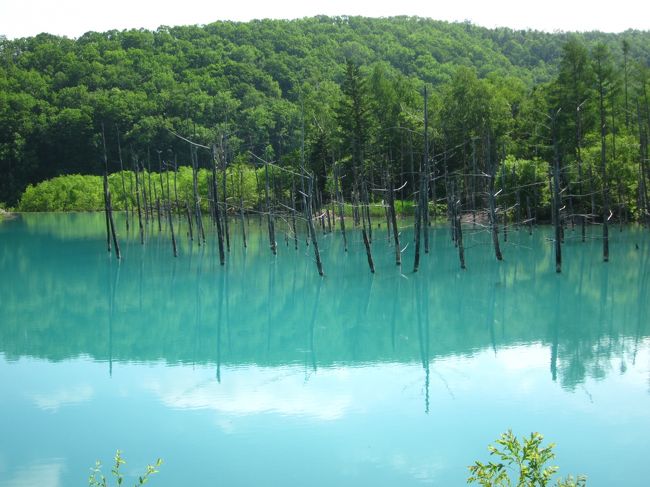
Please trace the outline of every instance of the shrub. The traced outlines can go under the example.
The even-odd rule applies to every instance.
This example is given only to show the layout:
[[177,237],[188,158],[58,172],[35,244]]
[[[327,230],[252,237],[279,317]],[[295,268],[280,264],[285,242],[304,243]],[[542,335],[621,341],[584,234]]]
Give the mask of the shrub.
[[[558,466],[545,466],[556,456],[553,452],[554,444],[542,447],[543,436],[538,433],[531,433],[529,438],[524,437],[522,442],[509,430],[496,441],[496,445],[490,445],[488,449],[491,455],[498,457],[499,461],[484,463],[477,461],[473,465],[468,467],[471,474],[467,481],[469,483],[477,483],[484,487],[504,487],[508,486],[527,487],[546,487],[551,482],[554,475],[558,471]],[[565,479],[559,479],[556,484],[557,487],[586,487],[586,477],[580,475],[575,479],[570,476]]]

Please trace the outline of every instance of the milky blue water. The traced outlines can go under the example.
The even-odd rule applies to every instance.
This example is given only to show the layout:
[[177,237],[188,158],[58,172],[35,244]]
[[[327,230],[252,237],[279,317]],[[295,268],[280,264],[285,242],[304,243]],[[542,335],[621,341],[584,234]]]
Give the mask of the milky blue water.
[[502,262],[495,261],[487,232],[469,225],[465,232],[467,271],[462,271],[447,227],[431,228],[431,253],[422,257],[420,272],[413,274],[412,231],[402,228],[403,268],[397,267],[385,227],[373,231],[376,275],[369,273],[360,233],[352,232],[347,254],[339,234],[319,234],[326,278],[317,275],[312,251],[301,234],[298,251],[284,241],[285,222],[278,221],[278,256],[270,254],[264,221],[248,221],[248,249],[243,249],[240,222],[231,221],[231,247],[225,268],[219,265],[213,230],[209,225],[206,246],[190,242],[184,226],[177,227],[181,255],[174,259],[168,233],[150,230],[144,247],[135,232],[126,233],[123,217],[117,220],[123,256],[120,263],[106,251],[102,214],[26,215],[0,224],[0,487],[86,485],[90,468],[100,459],[107,475],[116,449],[123,450],[126,475],[137,475],[159,456],[164,462],[151,486],[371,486],[465,485],[467,466],[477,459],[488,460],[487,445],[509,428],[520,436],[537,430],[555,444],[561,475],[587,473],[590,486],[648,486],[646,463],[650,445],[650,240],[648,230],[632,227],[612,230],[610,263],[602,263],[598,226],[589,230],[587,242],[580,242],[579,230],[566,232],[563,273],[556,275],[549,228],[510,230]]

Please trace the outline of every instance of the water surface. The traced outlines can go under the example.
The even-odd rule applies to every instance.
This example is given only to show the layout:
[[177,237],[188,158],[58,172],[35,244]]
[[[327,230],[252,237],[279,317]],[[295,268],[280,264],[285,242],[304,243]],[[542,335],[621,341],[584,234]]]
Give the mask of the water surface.
[[278,256],[271,255],[263,221],[249,220],[247,250],[243,249],[239,222],[231,222],[231,247],[225,268],[220,266],[211,227],[205,245],[192,244],[177,222],[181,255],[174,259],[166,231],[150,230],[146,245],[118,219],[123,257],[119,263],[106,252],[102,214],[26,215],[0,224],[0,487],[86,485],[89,469],[99,458],[107,465],[118,447],[127,459],[126,472],[135,475],[160,456],[165,462],[151,485],[389,486],[464,485],[469,463],[488,458],[486,446],[510,427],[519,435],[539,431],[556,444],[561,474],[587,473],[590,486],[647,486],[645,464],[650,445],[650,381],[649,271],[650,243],[647,230],[631,227],[612,232],[611,263],[602,264],[599,228],[592,228],[583,244],[577,232],[566,231],[563,274],[556,275],[549,228],[510,230],[501,263],[495,261],[486,231],[466,228],[467,271],[461,271],[447,227],[431,229],[432,253],[422,256],[420,272],[412,274],[412,232],[402,228],[403,268],[397,268],[385,228],[373,230],[376,275],[369,274],[360,235],[352,232],[347,254],[339,234],[319,235],[326,277],[318,278],[312,251],[301,234],[297,251],[284,238],[285,222],[278,222]]

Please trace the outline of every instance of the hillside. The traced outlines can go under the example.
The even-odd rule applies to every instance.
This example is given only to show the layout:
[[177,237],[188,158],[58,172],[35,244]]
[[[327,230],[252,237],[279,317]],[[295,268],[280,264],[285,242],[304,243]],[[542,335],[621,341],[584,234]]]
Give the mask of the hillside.
[[466,23],[449,23],[419,18],[401,17],[381,19],[354,17],[318,17],[292,21],[266,20],[243,23],[218,22],[202,26],[161,27],[154,32],[141,30],[90,32],[75,40],[43,34],[32,38],[0,41],[0,201],[14,205],[25,186],[60,174],[77,173],[96,174],[102,170],[101,139],[102,124],[106,134],[111,170],[117,169],[117,133],[125,152],[124,163],[130,168],[133,158],[156,161],[156,150],[161,150],[164,158],[176,157],[180,164],[188,162],[187,150],[168,129],[201,141],[215,140],[215,133],[228,133],[231,158],[246,158],[247,150],[279,159],[288,157],[300,147],[301,106],[304,106],[307,154],[317,153],[319,142],[330,153],[345,153],[340,115],[347,60],[359,68],[371,91],[373,118],[368,127],[381,127],[382,96],[392,96],[381,83],[387,79],[398,96],[397,102],[404,125],[422,110],[422,89],[426,83],[432,91],[432,108],[437,114],[459,68],[464,66],[508,95],[508,103],[515,107],[539,85],[552,81],[558,74],[563,46],[569,38],[578,38],[589,50],[599,41],[611,48],[615,66],[623,62],[622,39],[629,43],[628,58],[646,67],[650,59],[650,32],[629,31],[619,35],[598,33],[574,34],[485,29]]

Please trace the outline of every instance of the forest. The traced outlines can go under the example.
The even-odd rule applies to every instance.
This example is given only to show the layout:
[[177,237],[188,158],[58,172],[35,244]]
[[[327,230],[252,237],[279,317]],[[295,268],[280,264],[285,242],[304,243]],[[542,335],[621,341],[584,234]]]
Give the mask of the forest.
[[[218,159],[225,191],[222,211],[261,208],[265,204],[294,206],[299,192],[293,175],[310,174],[317,200],[362,204],[393,199],[452,210],[450,202],[460,215],[489,207],[518,221],[563,219],[644,221],[649,216],[647,150],[650,125],[650,32],[598,33],[552,33],[483,28],[467,23],[449,23],[414,17],[374,19],[359,17],[319,17],[288,21],[217,22],[205,25],[87,33],[75,40],[46,34],[16,40],[0,39],[0,203],[23,210],[102,209],[101,181],[73,176],[36,184],[63,175],[98,175],[126,170],[128,178],[110,185],[113,190],[133,188],[133,173],[159,180],[158,194],[164,195],[163,171],[194,166],[207,195],[211,169]],[[269,167],[279,176],[264,186]]]

